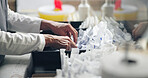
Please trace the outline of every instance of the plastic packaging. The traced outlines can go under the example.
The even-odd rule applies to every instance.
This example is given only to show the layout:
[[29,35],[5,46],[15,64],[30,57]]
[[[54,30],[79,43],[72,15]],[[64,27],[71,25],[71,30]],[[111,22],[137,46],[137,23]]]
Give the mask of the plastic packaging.
[[[77,42],[78,48],[73,48],[71,52],[71,58],[67,58],[67,56],[63,55],[63,65],[62,70],[63,76],[60,77],[63,78],[83,78],[81,77],[88,78],[100,78],[101,76],[101,58],[107,55],[109,55],[115,52],[117,48],[117,46],[121,46],[122,45],[126,42],[128,41],[131,45],[133,42],[129,33],[125,32],[124,32],[119,28],[121,24],[117,23],[114,19],[106,17],[105,17],[103,21],[99,22],[97,21],[99,20],[94,18],[96,17],[88,17],[82,24],[81,26],[83,27],[87,26],[89,27],[85,30],[80,29],[79,31],[78,44]],[[79,54],[79,49],[84,49],[87,51],[84,53]],[[94,22],[89,22],[89,20],[93,21]],[[61,50],[62,53],[65,50]],[[91,20],[92,19],[94,20]],[[124,28],[124,25],[123,26]]]

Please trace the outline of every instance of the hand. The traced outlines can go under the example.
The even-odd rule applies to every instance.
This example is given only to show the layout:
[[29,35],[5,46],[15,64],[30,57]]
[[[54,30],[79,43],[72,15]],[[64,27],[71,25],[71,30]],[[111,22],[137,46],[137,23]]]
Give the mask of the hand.
[[76,28],[73,28],[70,24],[66,23],[60,23],[51,21],[43,20],[42,19],[41,28],[43,30],[52,30],[52,32],[54,32],[56,34],[63,36],[67,36],[71,37],[72,34],[74,38],[74,42],[77,43],[78,32],[74,29]]
[[148,26],[148,22],[143,22],[139,24],[138,27],[135,28],[132,32],[133,35],[135,39],[143,35],[143,34]]
[[71,48],[77,48],[76,44],[67,36],[58,36],[52,35],[44,34],[46,45],[46,47],[50,47],[54,48],[59,49],[63,48],[67,50],[71,50]]

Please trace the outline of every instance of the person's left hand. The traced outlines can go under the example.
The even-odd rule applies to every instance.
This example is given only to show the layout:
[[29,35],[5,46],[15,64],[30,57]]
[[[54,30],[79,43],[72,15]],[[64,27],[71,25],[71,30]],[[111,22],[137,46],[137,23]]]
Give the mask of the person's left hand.
[[148,26],[148,22],[142,22],[138,25],[139,26],[135,28],[132,32],[132,34],[134,37],[136,39],[141,36],[142,36],[145,31],[146,30]]
[[42,20],[41,25],[41,29],[44,30],[52,30],[52,32],[54,32],[56,34],[63,36],[67,36],[71,37],[71,35],[73,35],[74,41],[76,44],[77,42],[78,32],[74,29],[76,28],[73,28],[70,24],[66,23],[60,23],[52,21]]

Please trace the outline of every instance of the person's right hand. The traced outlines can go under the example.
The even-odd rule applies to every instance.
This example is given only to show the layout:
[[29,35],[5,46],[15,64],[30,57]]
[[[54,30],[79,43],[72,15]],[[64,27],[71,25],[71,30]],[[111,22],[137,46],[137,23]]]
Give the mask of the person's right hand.
[[46,47],[51,47],[57,49],[61,49],[62,48],[67,50],[71,50],[71,48],[77,48],[76,44],[67,36],[58,36],[46,34],[44,34],[46,45]]

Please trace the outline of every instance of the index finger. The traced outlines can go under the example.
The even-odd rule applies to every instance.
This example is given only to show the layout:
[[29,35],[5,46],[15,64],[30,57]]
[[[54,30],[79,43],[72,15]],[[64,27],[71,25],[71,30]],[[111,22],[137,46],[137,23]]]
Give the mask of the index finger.
[[75,44],[76,42],[77,44],[78,34],[78,33],[75,28],[73,28],[70,24],[69,33],[70,31],[73,36]]
[[77,48],[76,44],[70,39],[69,40],[71,43],[71,48]]

